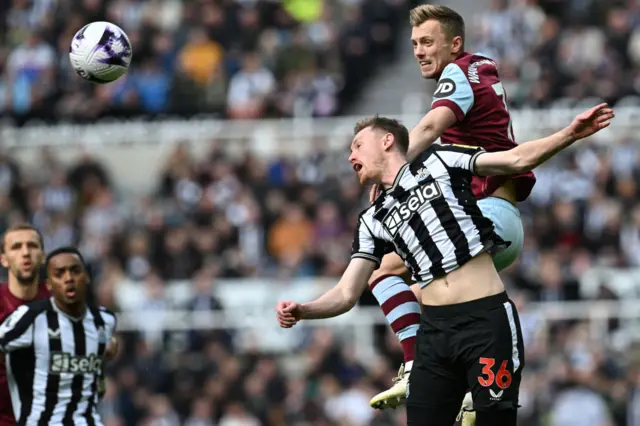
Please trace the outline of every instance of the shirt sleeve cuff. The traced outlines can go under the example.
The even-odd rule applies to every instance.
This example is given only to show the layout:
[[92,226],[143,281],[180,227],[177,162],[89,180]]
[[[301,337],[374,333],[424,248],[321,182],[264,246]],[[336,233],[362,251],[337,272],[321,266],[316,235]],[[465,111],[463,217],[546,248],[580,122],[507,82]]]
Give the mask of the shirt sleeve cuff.
[[448,99],[440,99],[433,102],[431,109],[439,107],[446,107],[453,111],[458,121],[462,121],[466,115],[462,110],[458,104]]
[[379,266],[381,262],[381,260],[375,256],[367,253],[356,252],[351,255],[351,259],[358,258],[360,258],[372,261],[377,265]]

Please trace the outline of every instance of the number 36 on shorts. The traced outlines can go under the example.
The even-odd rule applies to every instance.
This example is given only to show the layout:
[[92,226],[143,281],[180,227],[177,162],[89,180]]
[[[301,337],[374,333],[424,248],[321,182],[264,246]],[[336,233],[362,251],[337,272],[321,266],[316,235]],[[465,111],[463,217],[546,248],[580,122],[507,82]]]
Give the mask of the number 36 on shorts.
[[500,389],[506,389],[511,385],[512,379],[511,371],[507,370],[508,361],[506,360],[502,361],[496,372],[496,362],[495,358],[484,358],[482,357],[478,360],[482,367],[482,374],[478,378],[479,384],[484,387],[490,387],[495,383]]

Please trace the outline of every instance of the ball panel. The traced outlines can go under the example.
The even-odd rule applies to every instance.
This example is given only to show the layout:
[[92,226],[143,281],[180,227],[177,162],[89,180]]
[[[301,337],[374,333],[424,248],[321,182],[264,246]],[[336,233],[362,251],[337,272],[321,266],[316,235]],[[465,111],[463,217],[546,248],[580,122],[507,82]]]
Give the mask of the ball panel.
[[96,22],[86,25],[76,33],[72,41],[70,49],[70,62],[75,71],[82,77],[90,81],[98,83],[107,83],[116,80],[126,73],[131,62],[132,52],[130,40],[124,31],[118,26],[108,22]]

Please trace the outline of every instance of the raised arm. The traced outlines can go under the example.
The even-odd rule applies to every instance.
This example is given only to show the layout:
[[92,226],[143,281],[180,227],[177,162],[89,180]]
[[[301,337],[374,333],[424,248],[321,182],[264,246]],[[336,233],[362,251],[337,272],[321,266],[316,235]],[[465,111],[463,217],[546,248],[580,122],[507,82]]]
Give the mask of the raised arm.
[[537,167],[578,140],[583,139],[609,126],[614,116],[613,110],[609,108],[607,104],[603,103],[577,116],[568,127],[547,137],[521,144],[511,150],[505,151],[486,153],[478,155],[473,166],[474,173],[481,176],[507,175],[527,172]]

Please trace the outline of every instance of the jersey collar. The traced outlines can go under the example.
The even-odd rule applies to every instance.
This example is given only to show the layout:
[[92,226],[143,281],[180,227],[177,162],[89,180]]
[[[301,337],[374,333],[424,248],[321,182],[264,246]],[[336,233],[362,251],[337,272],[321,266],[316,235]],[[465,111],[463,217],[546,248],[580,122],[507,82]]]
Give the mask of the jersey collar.
[[400,168],[397,174],[391,187],[385,191],[385,193],[389,193],[396,189],[400,182],[405,172],[408,168],[409,167],[409,163],[407,162]]
[[54,310],[60,314],[66,317],[70,320],[74,322],[78,322],[82,321],[85,317],[88,311],[86,307],[84,312],[81,316],[77,317],[74,317],[66,313],[59,308],[56,303],[54,298],[52,297],[51,296],[50,300]]

